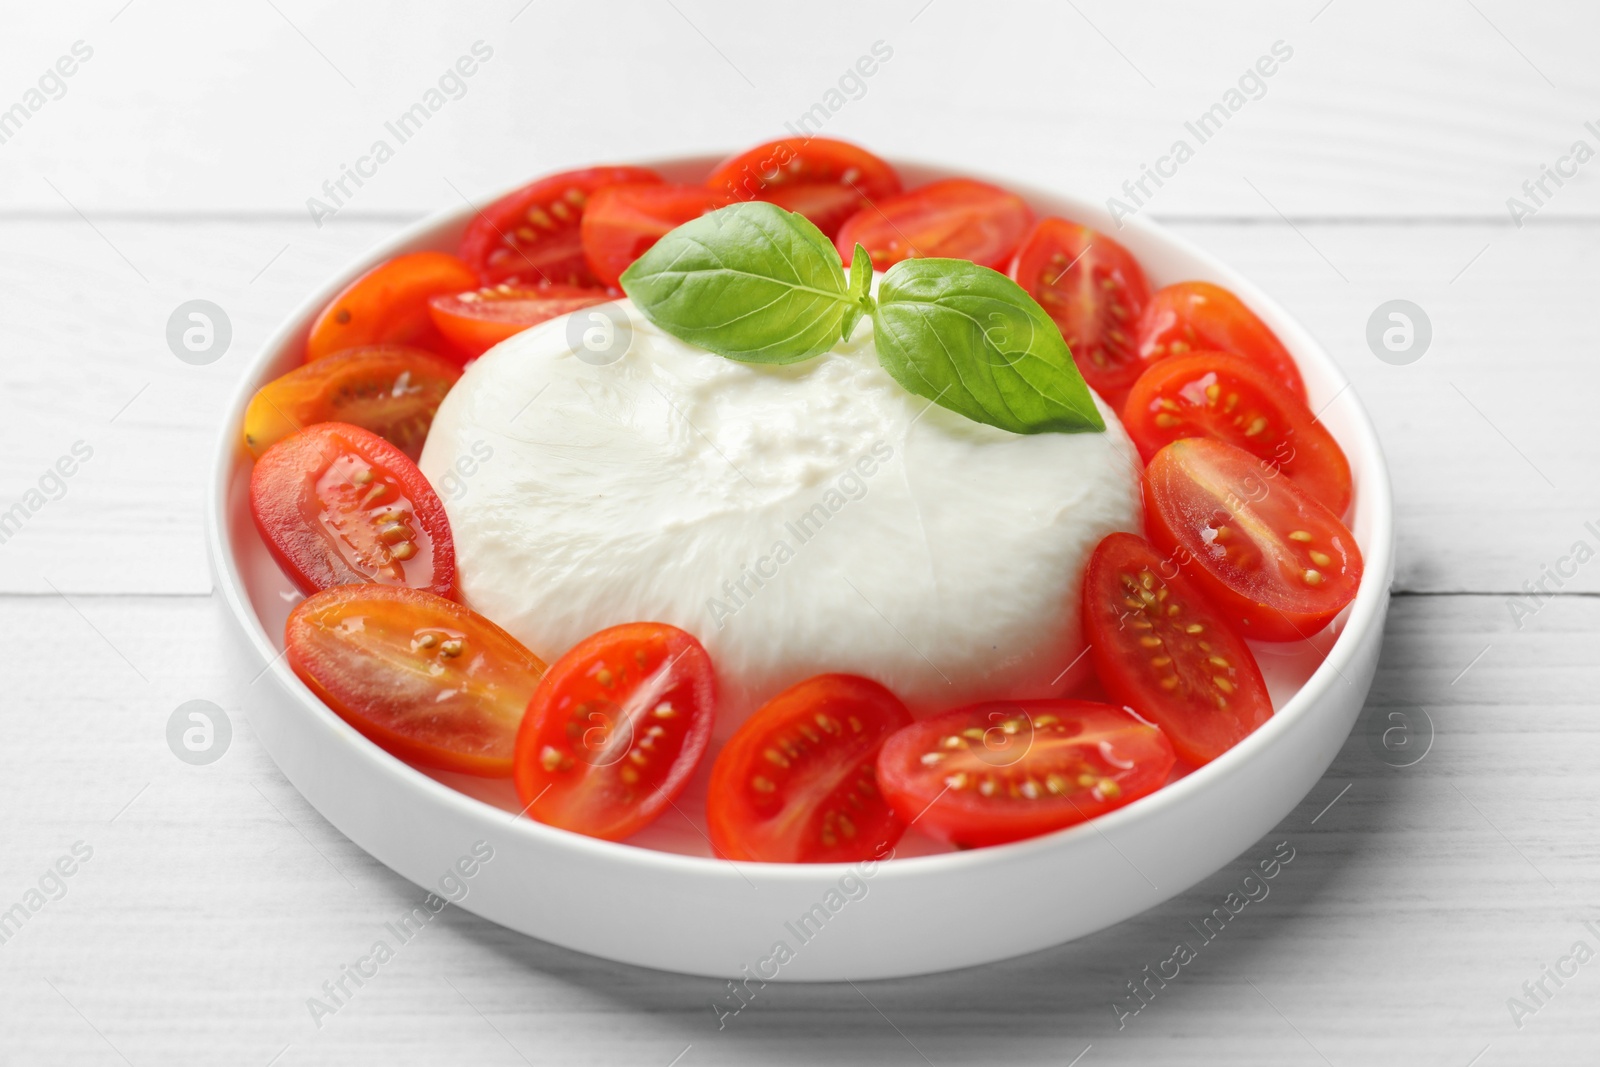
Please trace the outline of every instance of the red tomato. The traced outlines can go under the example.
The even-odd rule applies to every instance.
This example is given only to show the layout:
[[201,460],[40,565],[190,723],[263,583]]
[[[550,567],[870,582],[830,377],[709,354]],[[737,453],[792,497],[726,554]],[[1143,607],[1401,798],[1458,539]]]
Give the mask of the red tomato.
[[913,722],[900,699],[878,683],[853,675],[826,674],[803,681],[778,695],[741,726],[720,753],[712,770],[708,799],[708,828],[716,852],[727,859],[767,862],[849,862],[879,857],[900,838],[905,826],[876,788],[875,759],[886,737]]
[[1110,695],[1160,727],[1181,758],[1197,767],[1217,757],[1267,720],[1274,713],[1267,690],[1251,651],[1188,579],[1136,534],[1114,533],[1102,540],[1089,561],[1082,599],[1084,629],[1100,681]]
[[1138,358],[1136,334],[1140,317],[1149,298],[1149,287],[1141,267],[1130,252],[1104,234],[1061,218],[1043,218],[1020,247],[1011,266],[1011,275],[1057,323],[1086,382],[1118,411],[1142,368]]
[[514,775],[517,792],[531,818],[569,831],[620,841],[656,819],[683,789],[709,745],[714,713],[715,687],[711,661],[701,644],[687,632],[661,623],[633,623],[606,629],[580,642],[549,669],[530,701],[517,740]]
[[429,593],[398,587],[352,585],[325,590],[300,603],[289,616],[285,634],[287,661],[294,671],[333,711],[388,752],[418,765],[488,777],[510,776],[517,730],[529,700],[546,666],[498,626],[464,606]]
[[732,202],[726,194],[698,185],[631,184],[611,186],[596,193],[585,212],[581,228],[583,250],[591,270],[601,284],[616,285],[622,273],[660,238],[675,227]]
[[468,292],[434,297],[430,303],[433,320],[443,335],[466,358],[475,358],[505,339],[544,321],[611,299],[604,290],[557,285],[522,289],[503,284]]
[[845,220],[872,201],[896,195],[902,190],[899,176],[890,164],[859,146],[832,139],[798,137],[772,141],[730,158],[713,171],[706,184],[738,201],[765,200],[804,215],[831,239]]
[[309,593],[334,586],[369,583],[417,588],[448,597],[454,588],[455,560],[450,527],[440,500],[416,465],[394,446],[372,432],[350,424],[329,422],[312,425],[270,447],[256,463],[250,482],[250,504],[257,528],[275,559],[302,592]]
[[396,345],[382,345],[345,350],[301,366],[261,388],[251,400],[244,418],[245,444],[258,459],[272,445],[305,426],[325,422],[345,422],[372,431],[402,450],[413,462],[418,458],[437,408],[460,375],[458,368],[420,349]]
[[1126,804],[1161,787],[1175,761],[1173,748],[1160,730],[1118,707],[1079,700],[1031,700],[977,703],[922,720],[892,735],[878,754],[878,781],[899,816],[935,837],[963,846],[984,846],[1018,840],[1065,828]]
[[1284,642],[1310,636],[1328,624],[1356,595],[1363,568],[1358,545],[1336,515],[1287,478],[1242,449],[1208,438],[1187,438],[1167,445],[1153,457],[1144,474],[1145,521],[1151,542],[1199,585],[1214,605],[1249,638]]
[[[502,283],[592,286],[597,284],[584,259],[579,226],[588,200],[599,188],[620,183],[661,182],[660,176],[649,169],[627,166],[604,166],[561,173],[542,178],[494,202],[477,215],[467,227],[459,249],[460,256],[477,274],[476,286]],[[474,286],[457,286],[458,291]]]
[[1123,416],[1124,425],[1146,462],[1166,444],[1183,437],[1210,437],[1233,444],[1278,469],[1339,516],[1347,509],[1352,495],[1351,469],[1339,445],[1302,402],[1256,365],[1240,357],[1218,352],[1203,352],[1157,361],[1141,376],[1131,392]]
[[306,361],[313,361],[349,348],[382,344],[412,345],[432,349],[444,348],[429,313],[428,301],[434,296],[470,288],[477,284],[474,274],[456,257],[440,252],[420,252],[398,256],[368,271],[335,297],[312,324],[306,345]]
[[1307,400],[1303,381],[1292,357],[1273,332],[1228,289],[1206,282],[1188,281],[1157,290],[1146,307],[1139,329],[1139,358],[1145,366],[1162,359],[1199,350],[1221,350],[1253,361],[1278,382],[1286,385],[1298,400]]
[[856,242],[865,246],[877,271],[906,259],[937,257],[962,259],[1003,271],[1033,220],[1033,212],[1021,198],[995,186],[967,179],[946,179],[882,200],[859,210],[842,225],[834,242],[844,260],[849,263]]

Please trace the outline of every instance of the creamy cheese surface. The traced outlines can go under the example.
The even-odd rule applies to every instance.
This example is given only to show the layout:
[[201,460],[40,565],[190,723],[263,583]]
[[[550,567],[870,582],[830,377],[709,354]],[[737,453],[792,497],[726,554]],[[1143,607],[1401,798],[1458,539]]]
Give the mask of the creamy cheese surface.
[[[454,539],[464,600],[551,662],[583,637],[614,624],[652,619],[683,627],[704,642],[719,673],[718,737],[724,737],[756,707],[788,686],[820,672],[849,672],[877,679],[921,713],[979,699],[1056,696],[1063,672],[1083,650],[1078,597],[1087,556],[1106,533],[1140,527],[1138,456],[1113,412],[1101,402],[1106,433],[1016,435],[971,421],[906,392],[877,364],[869,319],[830,353],[787,368],[741,364],[664,335],[623,301],[543,324],[506,341],[470,366],[437,413],[419,465],[446,504]],[[612,330],[605,308],[623,323]]]

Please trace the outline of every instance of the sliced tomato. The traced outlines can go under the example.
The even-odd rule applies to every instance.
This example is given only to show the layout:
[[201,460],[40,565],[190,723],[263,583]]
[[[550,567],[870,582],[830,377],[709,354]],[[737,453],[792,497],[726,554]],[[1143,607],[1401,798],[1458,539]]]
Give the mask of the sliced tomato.
[[328,589],[305,600],[290,613],[285,632],[287,661],[296,674],[338,715],[391,754],[422,766],[488,777],[510,776],[518,726],[546,665],[502,629],[462,605],[427,592],[392,586],[352,585]]
[[449,524],[440,499],[413,462],[396,447],[370,431],[347,423],[327,422],[310,426],[272,445],[256,463],[250,481],[250,505],[256,525],[273,557],[302,592],[309,593],[335,586],[366,583],[412,587],[448,597],[454,589],[455,557]]
[[517,792],[532,819],[572,831],[611,840],[623,839],[656,819],[684,788],[710,743],[716,689],[710,659],[698,640],[683,630],[661,623],[633,623],[606,629],[580,642],[552,666],[531,698],[517,741],[514,775]]
[[1159,360],[1200,350],[1218,350],[1247,358],[1288,388],[1298,400],[1306,401],[1305,386],[1292,356],[1270,328],[1231,291],[1209,282],[1190,281],[1168,286],[1152,294],[1139,326],[1139,358],[1145,367]]
[[1003,272],[1033,221],[1033,212],[1020,197],[996,186],[967,179],[945,179],[871,204],[850,217],[841,227],[834,242],[845,262],[849,262],[857,242],[867,249],[875,269],[882,270],[905,259],[937,257],[963,259]]
[[767,862],[849,862],[882,856],[900,837],[905,827],[876,786],[875,760],[883,741],[913,721],[904,704],[881,684],[854,675],[828,674],[808,679],[780,693],[745,722],[723,748],[712,769],[707,806],[709,835],[718,854],[728,859]]
[[1161,787],[1175,761],[1173,747],[1160,730],[1121,708],[1077,699],[982,702],[924,719],[888,738],[878,756],[878,782],[900,817],[932,836],[962,846],[985,846],[1023,839],[1074,825],[1128,803]]
[[406,254],[387,261],[364,274],[335,297],[313,322],[306,344],[306,361],[314,361],[349,348],[385,344],[413,345],[437,352],[447,350],[430,317],[428,302],[433,296],[467,289],[476,285],[476,277],[457,257],[439,251]]
[[1020,247],[1011,266],[1011,277],[1033,296],[1058,325],[1086,382],[1118,411],[1141,370],[1137,348],[1137,328],[1150,292],[1143,270],[1130,252],[1102,233],[1058,217],[1041,220]]
[[715,169],[705,184],[737,201],[766,200],[804,215],[832,240],[844,221],[871,202],[899,194],[902,182],[893,167],[876,155],[847,142],[825,138],[796,137],[773,140],[732,157]]
[[1213,604],[1247,637],[1273,642],[1309,637],[1327,625],[1356,595],[1364,565],[1355,539],[1332,512],[1288,478],[1241,448],[1209,438],[1186,438],[1167,445],[1152,458],[1143,475],[1146,525],[1151,542],[1199,585]]
[[1082,611],[1084,628],[1099,679],[1108,693],[1160,727],[1180,758],[1197,767],[1217,757],[1267,720],[1274,713],[1268,692],[1252,652],[1190,580],[1139,536],[1116,532],[1103,539],[1090,558],[1083,590]]
[[658,240],[677,226],[732,202],[724,193],[700,185],[630,184],[611,186],[596,193],[585,211],[581,229],[583,249],[593,275],[604,285],[616,285],[622,273]]
[[582,286],[598,285],[584,258],[579,226],[588,201],[599,188],[622,183],[661,182],[661,177],[650,169],[628,166],[604,166],[564,172],[541,178],[497,200],[475,216],[463,235],[458,254],[477,275],[476,285],[492,285],[507,282],[529,286],[542,284]]
[[460,375],[459,368],[420,349],[394,344],[344,350],[300,367],[262,387],[251,400],[244,418],[245,444],[258,459],[270,446],[304,427],[323,422],[342,422],[368,429],[391,443],[415,461],[419,456],[438,406]]
[[1201,352],[1163,360],[1151,365],[1134,386],[1123,413],[1124,425],[1146,462],[1167,443],[1185,437],[1211,437],[1238,446],[1282,472],[1337,515],[1344,514],[1352,495],[1351,467],[1338,444],[1302,401],[1253,362],[1221,352]]
[[503,284],[461,293],[434,297],[430,303],[434,323],[457,351],[467,358],[475,358],[505,339],[544,321],[611,299],[605,290],[560,285],[523,288]]

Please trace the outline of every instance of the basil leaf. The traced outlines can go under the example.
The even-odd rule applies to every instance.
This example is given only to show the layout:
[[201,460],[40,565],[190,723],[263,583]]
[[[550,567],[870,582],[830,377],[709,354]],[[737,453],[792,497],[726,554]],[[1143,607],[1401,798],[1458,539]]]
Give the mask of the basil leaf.
[[873,275],[869,252],[858,242],[854,247],[849,276],[849,295],[855,303],[847,310],[841,328],[841,339],[848,340],[862,316],[873,309],[874,305],[870,292]]
[[1104,431],[1103,420],[1056,324],[1021,287],[996,271],[961,259],[910,259],[892,266],[880,286],[874,318],[875,341],[881,365],[906,389],[977,421],[1017,433]]
[[621,275],[621,286],[644,315],[663,331],[694,345],[735,360],[772,364],[797,362],[827,351],[840,338],[843,322],[852,305],[840,257],[832,244],[806,217],[760,201],[732,204],[671,230]]

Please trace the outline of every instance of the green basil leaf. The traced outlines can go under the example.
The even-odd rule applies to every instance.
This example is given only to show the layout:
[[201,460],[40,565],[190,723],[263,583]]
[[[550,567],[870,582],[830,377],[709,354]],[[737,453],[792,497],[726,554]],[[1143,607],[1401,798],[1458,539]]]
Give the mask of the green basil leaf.
[[961,259],[908,259],[891,267],[880,287],[874,318],[875,341],[881,365],[907,390],[977,421],[1018,433],[1104,431],[1103,420],[1056,324],[1020,286],[996,271]]
[[870,292],[873,275],[873,270],[869,253],[861,244],[856,243],[852,257],[849,279],[849,295],[854,302],[847,311],[841,327],[841,339],[848,340],[862,316],[873,309],[874,305]]
[[760,201],[732,204],[671,230],[621,275],[621,286],[644,315],[660,329],[684,341],[735,360],[773,364],[797,362],[825,352],[839,340],[844,319],[852,306],[841,261],[832,243],[806,217]]

